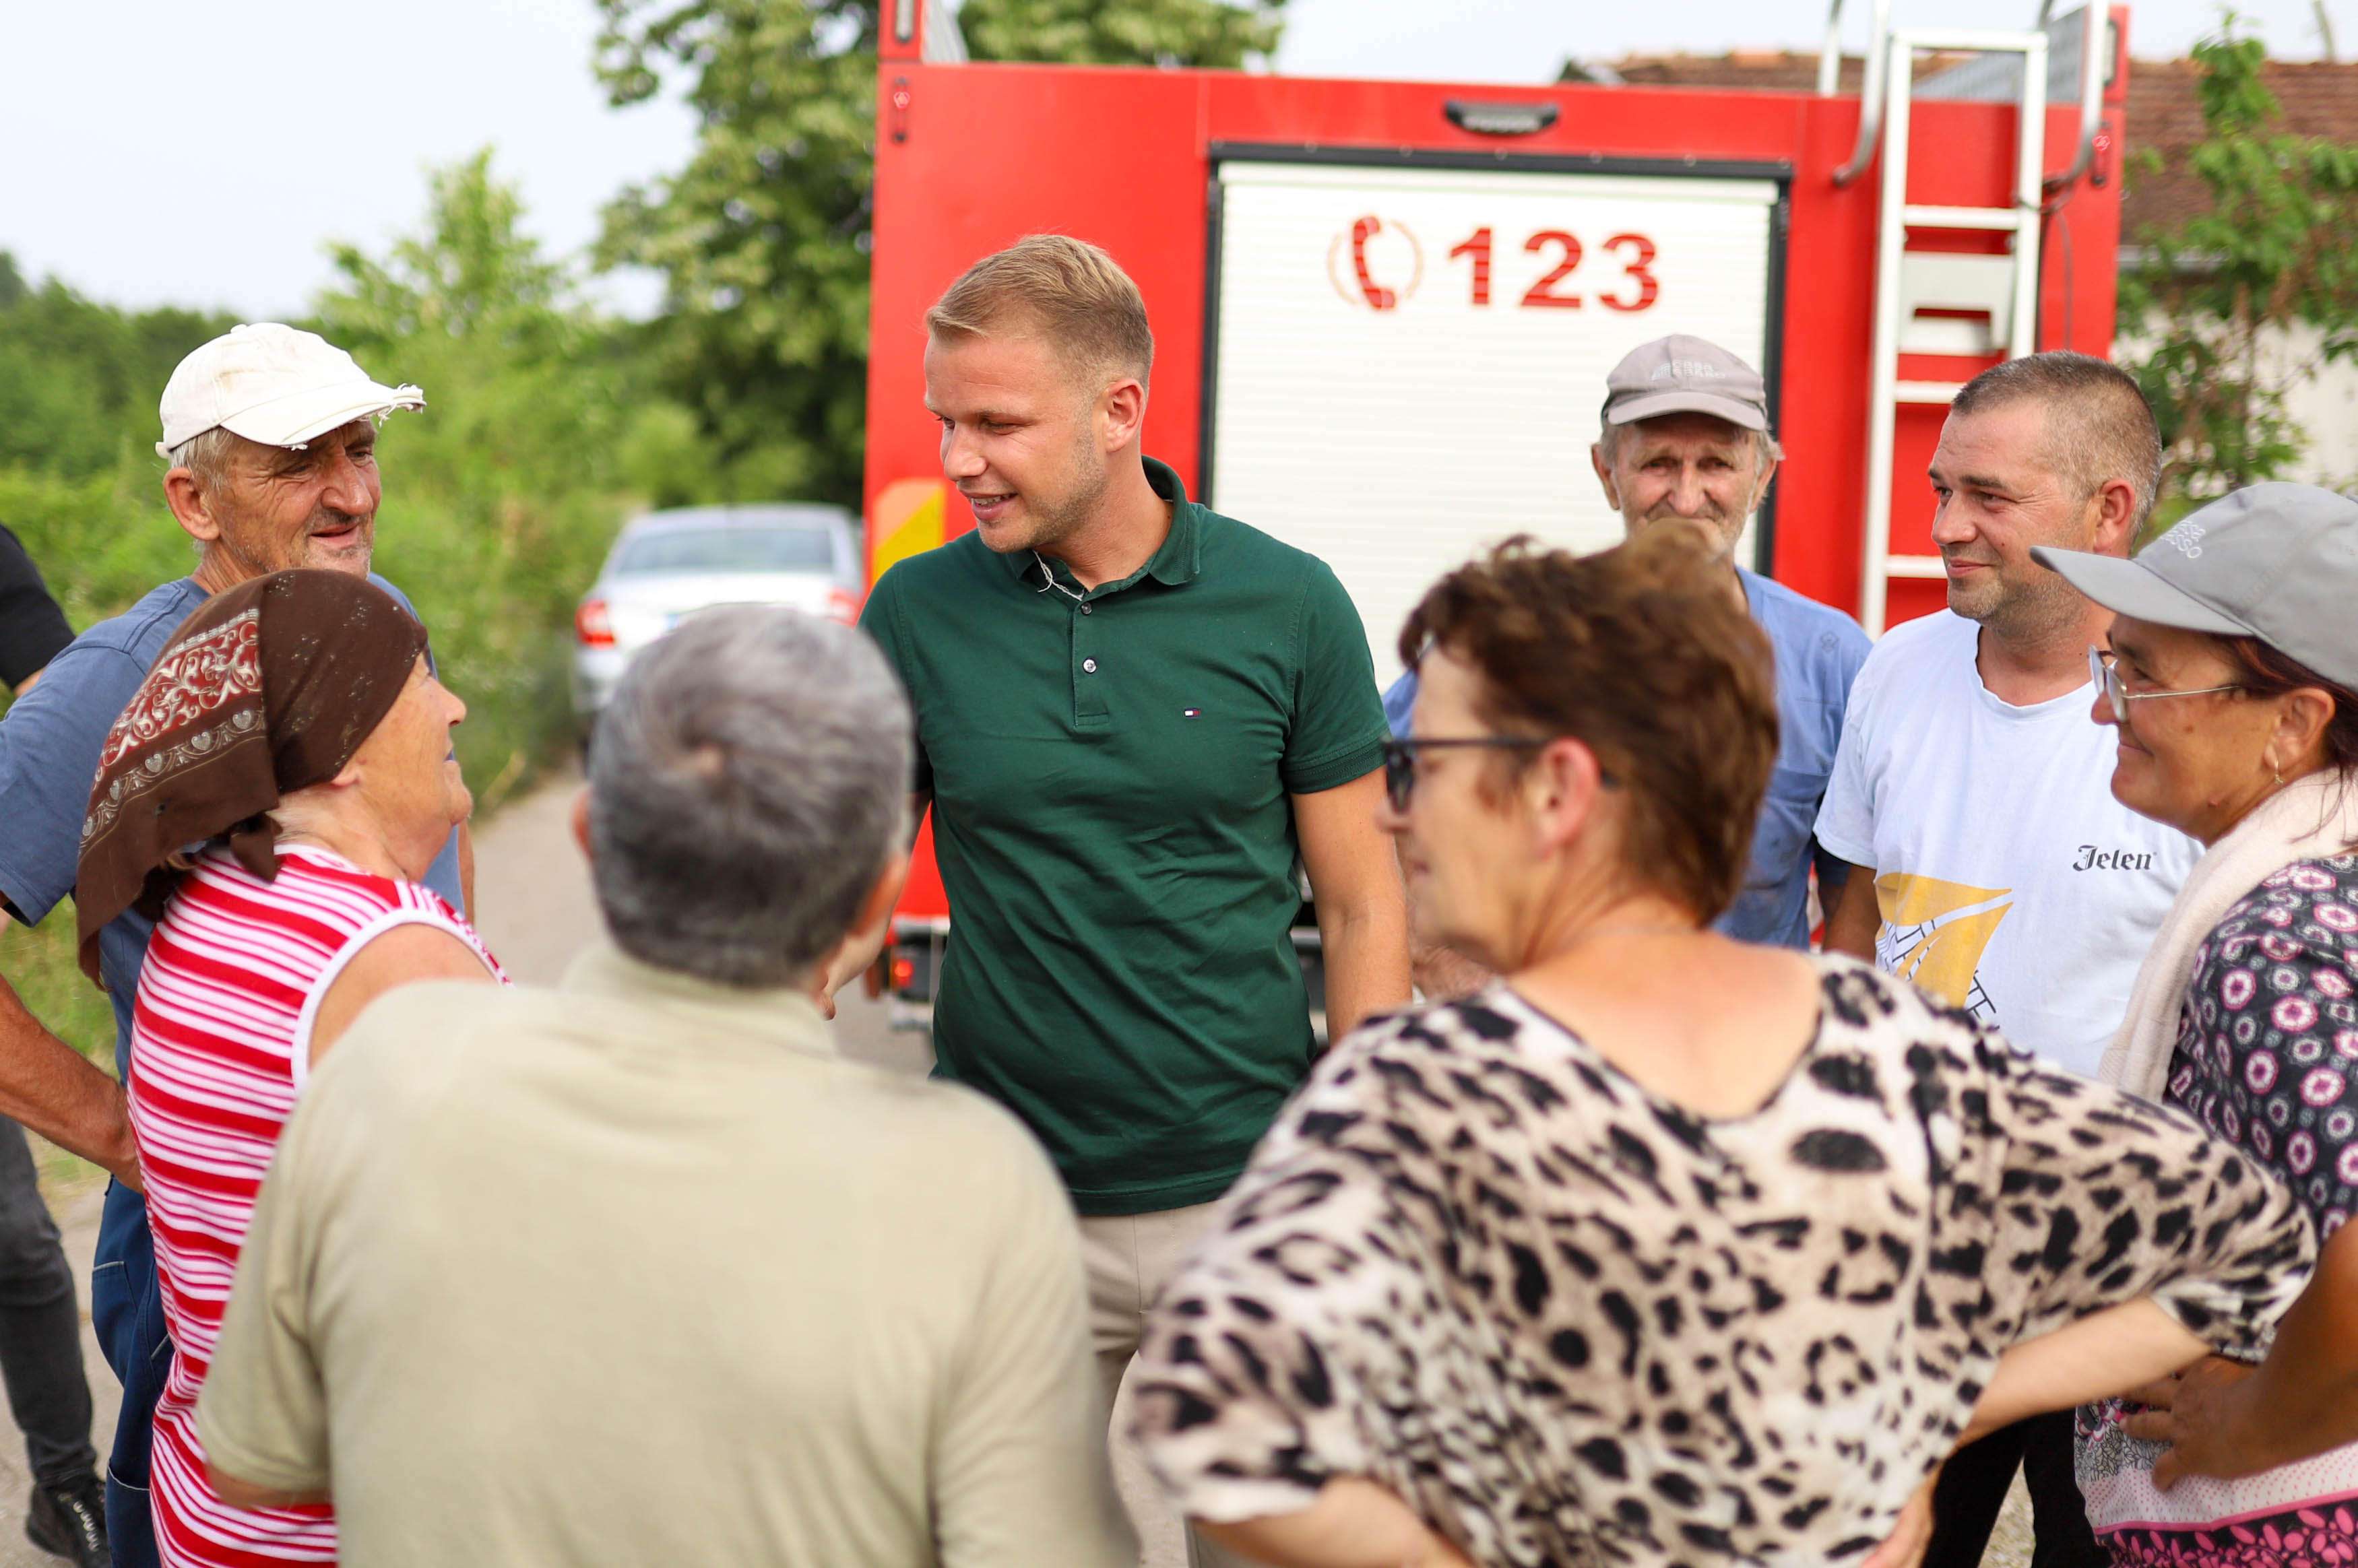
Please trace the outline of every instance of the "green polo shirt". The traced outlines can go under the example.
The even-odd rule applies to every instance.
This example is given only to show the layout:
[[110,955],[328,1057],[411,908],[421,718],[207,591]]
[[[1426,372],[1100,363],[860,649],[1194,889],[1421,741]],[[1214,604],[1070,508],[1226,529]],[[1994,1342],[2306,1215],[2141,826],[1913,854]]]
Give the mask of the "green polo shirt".
[[915,717],[919,788],[932,791],[936,854],[953,919],[933,1021],[938,1071],[1000,1099],[1026,1121],[1055,1159],[1081,1214],[1139,1214],[1210,1200],[1225,1190],[1308,1066],[1314,1044],[1289,928],[1301,903],[1293,873],[1298,845],[1289,796],[1338,787],[1378,767],[1385,725],[1359,616],[1332,572],[1321,560],[1188,501],[1173,470],[1149,458],[1148,481],[1174,506],[1169,537],[1139,573],[1085,592],[1057,561],[1052,583],[1031,551],[995,556],[975,532],[894,566],[875,586],[861,619],[908,687]]

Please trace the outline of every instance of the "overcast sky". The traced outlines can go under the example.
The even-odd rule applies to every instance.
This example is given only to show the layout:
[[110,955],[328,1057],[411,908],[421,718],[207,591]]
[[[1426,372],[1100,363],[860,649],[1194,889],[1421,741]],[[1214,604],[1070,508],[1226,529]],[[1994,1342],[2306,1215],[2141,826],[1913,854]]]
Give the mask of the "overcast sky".
[[[559,251],[574,251],[595,236],[599,207],[624,184],[678,165],[689,144],[692,124],[676,103],[610,111],[588,68],[596,16],[590,0],[408,0],[397,6],[321,5],[286,0],[111,0],[106,5],[8,5],[6,70],[0,83],[0,243],[29,275],[55,274],[89,295],[135,306],[168,302],[229,308],[254,318],[296,312],[330,275],[321,246],[332,238],[374,246],[419,219],[426,168],[492,145],[500,171],[522,184],[535,231]],[[1815,47],[1825,9],[1804,0],[1679,0],[1646,5],[1547,0],[1293,0],[1278,67],[1286,73],[1522,82],[1552,80],[1565,55],[1608,59],[1632,50],[1714,53],[1736,47]],[[2132,11],[2132,49],[2141,58],[2178,55],[2218,16],[2215,0],[2146,0]],[[2310,0],[2238,0],[2278,55],[2314,59],[2319,49]],[[1892,0],[1899,25],[1993,25],[1992,0]],[[2358,0],[2326,0],[2345,57],[2358,52]],[[644,278],[600,286],[623,308],[644,308],[654,297]],[[1866,0],[1852,0],[1851,49],[1863,42]]]

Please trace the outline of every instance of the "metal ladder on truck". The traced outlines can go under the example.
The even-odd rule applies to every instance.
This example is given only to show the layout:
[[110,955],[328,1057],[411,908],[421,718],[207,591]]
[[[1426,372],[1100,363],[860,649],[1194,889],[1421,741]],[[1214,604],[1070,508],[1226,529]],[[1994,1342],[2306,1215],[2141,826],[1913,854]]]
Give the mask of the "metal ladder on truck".
[[[1889,28],[1889,0],[1876,0],[1857,144],[1833,182],[1846,185],[1868,168],[1881,136],[1881,182],[1868,418],[1866,498],[1860,621],[1871,636],[1884,631],[1891,579],[1944,578],[1939,556],[1896,555],[1890,550],[1895,425],[1903,405],[1947,405],[1963,384],[1901,380],[1898,370],[1903,354],[2019,357],[2036,351],[2042,200],[2049,190],[2066,188],[2085,173],[2093,158],[2111,50],[2108,7],[2100,0],[2062,18],[2050,17],[2053,0],[2043,0],[2037,26],[2027,31]],[[2017,106],[2017,146],[2011,203],[2001,207],[1959,207],[1911,204],[1907,191],[1911,103],[1918,98],[2011,101]],[[2077,85],[2082,103],[2080,148],[2071,169],[2044,180],[2046,110],[2052,90]],[[1909,249],[1909,231],[1991,231],[2011,236],[2003,254]],[[1818,85],[1820,95],[1833,96],[1839,78],[1842,0],[1833,0]],[[1974,55],[1974,59],[1916,81],[1914,58],[1926,51]]]

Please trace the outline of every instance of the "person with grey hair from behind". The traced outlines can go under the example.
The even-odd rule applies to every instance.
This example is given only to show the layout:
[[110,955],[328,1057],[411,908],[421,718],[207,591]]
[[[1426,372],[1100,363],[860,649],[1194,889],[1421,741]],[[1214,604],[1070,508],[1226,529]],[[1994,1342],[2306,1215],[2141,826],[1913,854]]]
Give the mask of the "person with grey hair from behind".
[[1076,1231],[1055,1171],[1015,1118],[967,1088],[903,1077],[839,1057],[815,999],[838,955],[884,920],[902,875],[911,733],[907,701],[879,652],[857,632],[786,611],[740,606],[701,614],[633,663],[600,724],[576,820],[611,935],[580,957],[556,990],[418,983],[365,1011],[309,1082],[263,1190],[198,1415],[218,1487],[239,1502],[333,1496],[347,1564],[759,1564],[788,1568],[1112,1568],[1131,1548],[1105,1466]]

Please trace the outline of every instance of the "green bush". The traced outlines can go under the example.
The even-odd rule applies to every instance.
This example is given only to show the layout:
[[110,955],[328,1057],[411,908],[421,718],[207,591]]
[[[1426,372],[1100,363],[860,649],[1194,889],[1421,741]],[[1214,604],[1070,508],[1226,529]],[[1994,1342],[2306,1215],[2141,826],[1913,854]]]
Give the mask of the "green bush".
[[0,252],[0,467],[19,467],[78,478],[115,471],[127,458],[151,458],[157,398],[173,366],[192,348],[233,325],[231,316],[174,308],[131,312],[86,299],[55,278],[36,288],[27,283],[11,257]]
[[429,403],[423,415],[395,416],[382,443],[386,497],[379,520],[379,568],[410,593],[432,634],[447,681],[471,708],[460,732],[460,757],[485,807],[492,807],[565,738],[564,663],[572,607],[630,507],[705,499],[696,425],[687,411],[658,395],[628,333],[582,303],[570,266],[546,259],[518,226],[523,211],[515,192],[492,178],[487,152],[433,177],[427,229],[375,259],[348,246],[334,252],[341,283],[317,302],[318,328],[380,375],[422,384]]
[[[571,611],[622,520],[635,508],[711,499],[716,468],[694,415],[656,393],[637,331],[604,318],[582,299],[572,264],[548,259],[521,230],[518,196],[492,177],[488,152],[433,176],[426,223],[379,255],[337,247],[337,284],[315,301],[311,326],[352,353],[378,380],[422,385],[428,407],[388,419],[379,444],[384,493],[377,522],[376,568],[410,595],[429,631],[445,682],[470,705],[457,748],[481,811],[494,809],[570,739],[564,680]],[[33,289],[0,257],[0,518],[24,539],[78,630],[122,611],[155,586],[192,570],[196,555],[162,501],[155,402],[174,363],[232,321],[187,310],[130,313],[86,300],[54,281]],[[40,1018],[96,1059],[111,1062],[112,1027],[105,1002],[74,967],[70,905],[31,932],[8,932],[0,967]]]
[[[2187,154],[2185,163],[2208,189],[2210,206],[2170,232],[2144,234],[2146,259],[2122,278],[2121,318],[2150,341],[2142,362],[2130,366],[2157,412],[2169,460],[2169,489],[2200,502],[2288,471],[2310,440],[2288,409],[2288,395],[2333,362],[2358,362],[2358,146],[2284,133],[2279,103],[2264,81],[2265,48],[2232,10],[2194,49],[2206,136]],[[2314,354],[2289,353],[2288,327],[2309,327],[2319,334]]]

